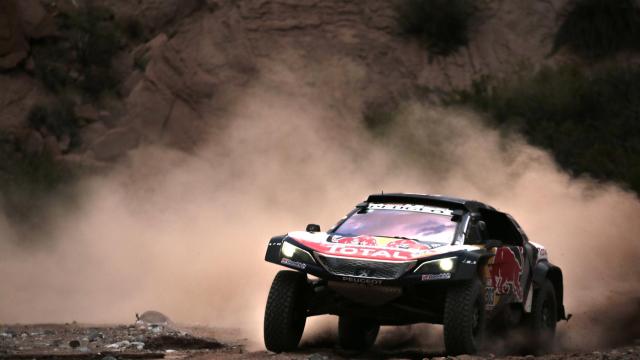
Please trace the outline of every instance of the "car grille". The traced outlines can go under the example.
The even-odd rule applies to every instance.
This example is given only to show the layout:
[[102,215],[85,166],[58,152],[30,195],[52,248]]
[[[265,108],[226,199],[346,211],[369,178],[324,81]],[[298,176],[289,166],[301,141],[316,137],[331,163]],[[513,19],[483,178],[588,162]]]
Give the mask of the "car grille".
[[335,257],[321,255],[317,255],[320,262],[326,270],[335,275],[369,278],[380,279],[397,279],[413,267],[416,261],[404,262],[387,262]]

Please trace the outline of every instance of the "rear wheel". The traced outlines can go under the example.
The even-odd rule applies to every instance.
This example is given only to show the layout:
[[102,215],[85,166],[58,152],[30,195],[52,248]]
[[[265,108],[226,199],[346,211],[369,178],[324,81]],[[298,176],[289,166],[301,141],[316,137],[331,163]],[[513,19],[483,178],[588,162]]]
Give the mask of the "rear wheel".
[[534,291],[531,312],[526,319],[526,325],[532,335],[533,345],[529,350],[537,354],[545,353],[552,350],[557,320],[557,307],[555,291],[552,283],[547,279],[541,286]]
[[339,343],[342,348],[348,350],[364,351],[370,348],[374,343],[377,337],[379,330],[379,324],[372,320],[345,316],[340,316],[339,320],[338,333]]
[[283,270],[279,272],[273,280],[266,304],[264,323],[264,339],[266,348],[271,351],[276,352],[290,351],[296,349],[301,338],[306,322],[307,295],[308,287],[306,275],[300,272]]
[[481,347],[485,333],[486,321],[484,294],[482,290],[482,283],[477,279],[450,288],[447,293],[443,322],[444,326],[444,335],[446,350],[449,355],[470,354],[476,353]]

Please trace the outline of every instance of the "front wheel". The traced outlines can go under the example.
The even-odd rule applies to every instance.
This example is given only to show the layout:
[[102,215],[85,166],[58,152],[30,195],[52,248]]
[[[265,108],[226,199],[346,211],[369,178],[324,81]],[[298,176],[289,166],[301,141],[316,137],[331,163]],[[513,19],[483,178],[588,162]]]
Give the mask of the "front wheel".
[[482,290],[482,283],[477,279],[450,288],[447,292],[443,322],[444,326],[444,337],[446,350],[449,355],[470,354],[476,353],[481,348],[485,330],[486,319],[484,293]]
[[374,343],[377,337],[380,328],[379,324],[372,320],[345,316],[340,316],[339,319],[338,333],[339,343],[342,348],[346,350],[364,351],[370,348]]
[[264,340],[266,348],[271,351],[277,353],[296,349],[301,338],[306,323],[307,297],[308,285],[306,275],[300,272],[283,270],[279,272],[273,280],[267,301],[264,320]]

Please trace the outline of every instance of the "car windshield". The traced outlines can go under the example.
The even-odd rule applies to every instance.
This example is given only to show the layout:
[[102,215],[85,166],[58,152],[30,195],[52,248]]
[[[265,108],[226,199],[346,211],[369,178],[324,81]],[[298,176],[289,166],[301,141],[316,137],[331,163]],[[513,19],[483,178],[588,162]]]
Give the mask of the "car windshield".
[[334,233],[338,235],[347,236],[369,235],[374,236],[405,238],[428,242],[434,242],[442,244],[452,244],[458,222],[452,221],[452,215],[446,215],[414,211],[379,209],[368,209],[353,214],[335,229]]

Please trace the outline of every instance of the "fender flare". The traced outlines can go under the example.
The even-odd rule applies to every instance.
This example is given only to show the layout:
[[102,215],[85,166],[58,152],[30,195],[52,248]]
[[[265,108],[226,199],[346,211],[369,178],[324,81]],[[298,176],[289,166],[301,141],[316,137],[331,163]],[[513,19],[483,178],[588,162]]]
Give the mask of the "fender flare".
[[545,260],[538,262],[534,268],[533,275],[533,284],[534,288],[540,287],[538,286],[548,279],[552,284],[555,290],[557,307],[557,318],[560,320],[568,320],[565,311],[563,303],[564,292],[563,281],[563,275],[561,269]]
[[280,258],[281,258],[280,254],[280,250],[282,243],[284,239],[288,235],[278,235],[280,236],[275,236],[271,238],[267,246],[265,257],[265,261],[274,263],[279,264]]

